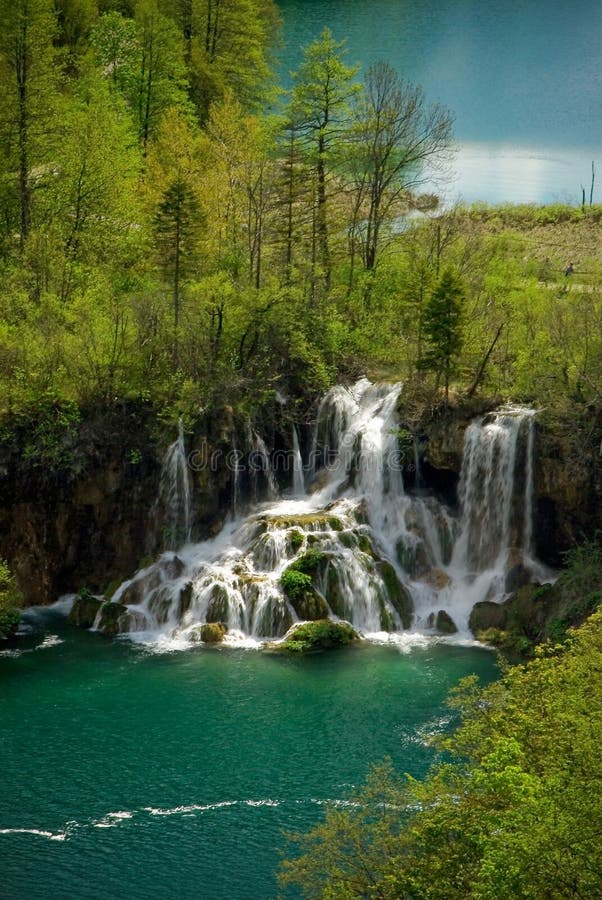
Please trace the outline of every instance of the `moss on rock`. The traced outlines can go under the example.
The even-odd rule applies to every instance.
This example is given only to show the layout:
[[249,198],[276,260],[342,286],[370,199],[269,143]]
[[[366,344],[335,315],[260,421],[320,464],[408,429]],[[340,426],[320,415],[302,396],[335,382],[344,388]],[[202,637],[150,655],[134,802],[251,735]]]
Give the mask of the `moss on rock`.
[[315,589],[311,576],[289,566],[282,575],[280,581],[282,589],[289,600],[298,617],[304,620],[319,620],[328,616],[328,607],[324,599]]
[[457,633],[458,630],[456,625],[451,616],[444,610],[439,610],[436,617],[435,624],[435,628],[440,634],[449,635]]
[[376,566],[385,587],[387,598],[398,614],[405,629],[410,628],[412,619],[413,607],[412,599],[403,585],[402,585],[392,564],[386,561],[380,561]]
[[78,593],[68,616],[68,621],[75,626],[86,629],[90,629],[93,625],[99,610],[104,602],[103,598],[92,595],[90,591],[84,589]]
[[281,643],[268,645],[270,649],[274,649],[280,652],[299,653],[316,652],[348,645],[359,640],[359,636],[352,626],[345,622],[334,622],[328,619],[318,620],[319,621],[308,622],[295,626]]
[[205,643],[209,643],[213,644],[222,642],[228,630],[226,625],[222,622],[212,622],[201,625],[199,631],[200,640]]

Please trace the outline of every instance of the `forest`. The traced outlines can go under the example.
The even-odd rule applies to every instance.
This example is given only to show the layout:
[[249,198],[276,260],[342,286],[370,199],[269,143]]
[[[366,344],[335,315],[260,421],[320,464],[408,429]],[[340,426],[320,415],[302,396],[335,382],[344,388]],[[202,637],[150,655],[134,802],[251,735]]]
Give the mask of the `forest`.
[[[422,402],[477,391],[571,410],[601,398],[602,368],[598,207],[441,207],[435,194],[453,170],[453,116],[383,62],[362,73],[327,29],[312,42],[286,91],[274,79],[279,20],[275,5],[255,0],[100,2],[93,0],[3,0],[0,57],[0,212],[0,371],[3,417],[77,417],[83,408],[127,400],[147,402],[168,420],[230,405],[248,417],[280,389],[303,403],[334,381],[363,372],[400,376]],[[574,276],[563,276],[565,264],[578,255]]]

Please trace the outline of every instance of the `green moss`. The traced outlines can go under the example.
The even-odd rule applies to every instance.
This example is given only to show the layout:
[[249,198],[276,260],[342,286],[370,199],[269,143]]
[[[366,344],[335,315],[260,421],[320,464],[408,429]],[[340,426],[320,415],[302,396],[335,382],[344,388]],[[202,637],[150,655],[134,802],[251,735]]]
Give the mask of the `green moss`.
[[377,558],[371,541],[368,535],[363,533],[359,533],[357,537],[358,539],[358,546],[361,551],[362,552],[367,555],[373,559]]
[[80,591],[76,597],[68,617],[70,623],[82,628],[88,629],[92,627],[100,608],[103,604],[103,599],[94,597],[88,589],[85,588]]
[[278,645],[272,645],[272,649],[276,649],[282,652],[301,653],[316,652],[348,645],[359,639],[359,634],[346,622],[334,622],[327,619],[311,622],[299,625],[284,642]]
[[121,585],[126,578],[119,578],[119,577],[112,580],[107,586],[103,592],[103,595],[109,600],[111,599],[117,590]]
[[314,548],[306,551],[302,556],[297,559],[288,567],[287,571],[294,571],[303,573],[307,575],[315,575],[326,558],[325,554]]
[[458,629],[450,615],[444,610],[439,610],[436,617],[435,627],[440,634],[449,635],[457,633]]
[[342,545],[348,549],[355,549],[358,545],[358,539],[354,532],[350,530],[346,530],[341,532],[339,536],[339,540]]
[[205,643],[209,643],[213,644],[222,642],[227,631],[227,627],[224,623],[218,622],[213,622],[202,625],[199,630],[199,636],[201,641]]
[[387,598],[400,617],[403,627],[407,629],[411,626],[413,607],[412,601],[409,594],[401,583],[393,566],[389,562],[383,561],[377,564],[377,568],[384,585],[386,592]]
[[116,603],[107,601],[102,604],[100,611],[98,630],[106,636],[113,637],[128,630],[128,625],[129,617],[126,607],[121,603]]
[[282,575],[280,581],[283,590],[300,619],[307,620],[315,620],[323,618],[328,615],[328,607],[325,601],[316,590],[313,585],[312,578],[304,572],[299,571],[290,566]]
[[289,567],[283,574],[280,579],[282,588],[287,596],[293,603],[302,599],[308,591],[313,587],[311,577],[305,573]]
[[298,529],[291,529],[287,534],[287,538],[292,551],[295,553],[300,549],[303,543],[304,537],[302,532]]

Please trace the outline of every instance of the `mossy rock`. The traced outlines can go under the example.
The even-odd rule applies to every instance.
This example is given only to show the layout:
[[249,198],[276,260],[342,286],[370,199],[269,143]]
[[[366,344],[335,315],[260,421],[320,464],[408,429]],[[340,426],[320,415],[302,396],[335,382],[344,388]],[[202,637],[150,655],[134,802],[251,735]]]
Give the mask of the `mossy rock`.
[[290,554],[294,554],[298,552],[303,544],[304,540],[303,532],[297,528],[295,528],[288,531],[286,539],[287,541],[287,552]]
[[321,570],[323,570],[328,558],[326,554],[314,548],[310,548],[304,554],[293,561],[287,569],[287,571],[297,571],[313,577]]
[[114,602],[106,601],[101,605],[98,629],[102,634],[109,637],[113,637],[121,633],[127,633],[130,628],[130,619],[127,608],[120,602]]
[[328,568],[326,580],[326,600],[331,611],[336,615],[340,617],[344,617],[346,613],[344,601],[341,593],[338,575],[336,568],[332,563]]
[[411,597],[400,581],[392,564],[386,561],[380,561],[376,566],[385,587],[387,598],[400,617],[403,627],[407,629],[411,626],[413,610],[413,605]]
[[390,611],[384,602],[381,597],[380,608],[380,627],[382,631],[389,632],[394,632],[396,629],[396,624]]
[[124,581],[127,579],[119,577],[114,579],[108,584],[103,593],[107,600],[110,600]]
[[313,584],[312,579],[308,574],[288,567],[282,575],[280,581],[282,589],[289,600],[298,617],[303,620],[316,620],[325,618],[329,613],[328,607],[323,597],[318,593]]
[[447,635],[457,634],[458,629],[451,616],[444,610],[439,610],[436,617],[435,624],[435,628],[440,634]]
[[68,621],[72,624],[81,628],[90,629],[93,625],[99,610],[104,602],[103,598],[96,597],[87,592],[81,592],[76,597],[68,617]]
[[189,581],[180,589],[178,601],[178,619],[181,619],[190,608],[192,602],[193,590],[193,581]]
[[352,626],[345,622],[334,622],[328,618],[316,621],[303,623],[295,627],[287,636],[283,642],[277,645],[270,645],[270,649],[275,649],[281,652],[301,654],[322,651],[348,645],[359,640],[359,636]]
[[208,623],[217,623],[227,621],[229,617],[229,601],[227,589],[224,585],[216,584],[213,586],[211,598],[208,605],[206,619]]
[[322,512],[320,513],[310,513],[302,514],[297,516],[293,515],[271,516],[265,520],[267,524],[279,529],[299,529],[309,532],[330,531],[328,530],[340,531],[344,530],[344,524],[339,517],[326,513]]
[[508,617],[508,612],[507,608],[504,604],[500,604],[490,601],[482,601],[474,605],[469,618],[469,627],[474,635],[489,631],[500,631],[506,628]]
[[205,643],[213,644],[222,642],[227,632],[227,626],[222,622],[212,622],[210,623],[206,623],[200,626],[199,633],[200,640]]
[[359,532],[357,536],[358,546],[361,552],[368,556],[372,559],[377,559],[377,555],[375,551],[371,540],[369,536],[363,532]]
[[426,549],[421,539],[414,543],[409,544],[400,539],[396,545],[396,552],[397,560],[402,569],[412,578],[417,578],[424,574],[429,568],[429,561]]
[[350,530],[343,530],[339,535],[339,541],[345,548],[350,549],[354,549],[358,547],[358,538],[354,531]]

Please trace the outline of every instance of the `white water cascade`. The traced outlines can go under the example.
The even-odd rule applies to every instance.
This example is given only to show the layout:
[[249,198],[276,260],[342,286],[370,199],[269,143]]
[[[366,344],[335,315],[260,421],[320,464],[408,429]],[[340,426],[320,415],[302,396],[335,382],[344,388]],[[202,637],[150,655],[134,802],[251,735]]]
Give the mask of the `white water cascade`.
[[191,482],[186,451],[183,424],[180,419],[178,429],[178,437],[168,448],[161,468],[159,491],[159,505],[163,515],[163,529],[167,545],[172,550],[190,541],[192,521],[192,499]]
[[[433,633],[442,609],[452,621],[460,638],[469,637],[468,620],[473,604],[484,599],[500,601],[508,594],[508,577],[542,578],[542,569],[532,557],[534,411],[508,408],[484,417],[467,427],[459,489],[459,509],[454,511],[422,489],[415,495],[405,492],[402,474],[404,459],[399,449],[397,407],[402,385],[372,384],[365,378],[350,388],[338,386],[327,393],[319,406],[308,458],[303,466],[297,432],[293,431],[293,494],[280,500],[265,441],[251,432],[250,479],[263,475],[265,501],[227,524],[216,538],[166,554],[121,586],[107,606],[121,605],[121,629],[164,641],[197,641],[203,623],[225,622],[230,641],[281,637],[295,621],[328,616],[348,620],[363,634],[381,638],[400,632]],[[162,483],[190,529],[189,481],[180,468],[185,459],[182,432],[166,459]],[[312,587],[300,597],[285,586],[290,570],[310,577]],[[236,462],[236,485],[242,476],[242,463]]]

